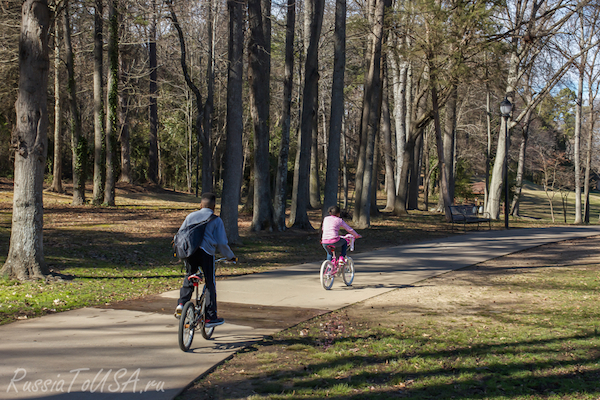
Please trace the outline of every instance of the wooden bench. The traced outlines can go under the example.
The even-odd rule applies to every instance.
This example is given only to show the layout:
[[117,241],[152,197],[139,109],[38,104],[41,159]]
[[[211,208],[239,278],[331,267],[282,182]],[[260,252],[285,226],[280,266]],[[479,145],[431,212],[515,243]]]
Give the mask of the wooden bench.
[[479,224],[487,222],[490,230],[491,228],[491,219],[488,213],[478,214],[477,210],[477,206],[470,204],[465,205],[453,205],[449,206],[450,214],[451,214],[452,230],[454,229],[454,223],[459,223],[463,224],[464,229],[466,232],[466,224],[477,224],[477,229],[479,229]]

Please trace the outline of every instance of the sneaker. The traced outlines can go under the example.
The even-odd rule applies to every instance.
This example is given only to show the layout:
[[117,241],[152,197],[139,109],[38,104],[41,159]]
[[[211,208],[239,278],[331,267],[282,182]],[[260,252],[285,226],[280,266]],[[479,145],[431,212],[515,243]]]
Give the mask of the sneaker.
[[176,308],[174,315],[177,319],[180,319],[182,312],[183,308],[183,304],[178,304],[178,306]]
[[344,264],[346,261],[345,257],[341,256],[340,256],[338,260],[338,264]]
[[224,324],[224,319],[222,318],[215,318],[213,319],[206,319],[205,322],[205,327],[208,328],[209,328]]

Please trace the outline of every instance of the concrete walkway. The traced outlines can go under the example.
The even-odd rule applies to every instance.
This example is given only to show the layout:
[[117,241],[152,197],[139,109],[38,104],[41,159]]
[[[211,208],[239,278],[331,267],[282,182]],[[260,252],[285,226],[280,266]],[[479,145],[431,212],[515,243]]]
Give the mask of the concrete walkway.
[[217,328],[212,340],[206,341],[197,335],[188,354],[179,350],[177,342],[177,321],[171,314],[179,291],[171,291],[147,300],[111,309],[86,308],[13,323],[0,327],[0,399],[173,399],[196,378],[243,347],[281,329],[324,312],[337,309],[428,278],[494,258],[549,243],[565,240],[600,235],[600,226],[575,226],[569,227],[472,232],[443,239],[353,255],[357,271],[353,286],[348,288],[337,278],[331,291],[322,290],[319,279],[320,263],[312,263],[229,279],[218,282],[219,310],[228,323]]

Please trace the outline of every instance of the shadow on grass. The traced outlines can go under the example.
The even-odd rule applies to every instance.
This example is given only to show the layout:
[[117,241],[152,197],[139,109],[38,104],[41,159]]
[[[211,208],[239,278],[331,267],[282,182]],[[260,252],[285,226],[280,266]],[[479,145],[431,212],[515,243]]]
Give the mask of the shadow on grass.
[[[589,399],[600,394],[600,367],[598,363],[600,353],[590,341],[599,339],[598,332],[558,338],[520,341],[507,343],[478,345],[435,351],[416,351],[400,354],[390,351],[374,355],[356,355],[332,357],[328,361],[307,363],[292,369],[273,371],[249,380],[253,392],[287,398],[317,399],[326,396],[332,399],[409,397],[419,399],[443,399],[460,398],[464,399],[521,398],[545,398],[550,395],[572,397],[578,393]],[[579,349],[585,356],[563,358],[546,346],[579,342]],[[275,340],[262,343],[262,347],[300,345],[314,348],[314,341],[307,339]],[[426,365],[438,365],[430,368],[411,365],[410,370],[396,361],[407,361],[414,358],[430,362]],[[411,338],[378,334],[360,337],[364,342],[369,339],[380,340],[388,338],[406,340]],[[210,398],[228,398],[218,387],[204,390]],[[338,350],[346,344],[354,345],[358,337],[333,340]],[[229,382],[219,382],[220,387],[239,386],[243,379],[238,375]],[[337,377],[320,377],[322,371],[340,370]],[[479,360],[491,354],[497,356],[494,361],[479,364]],[[472,365],[460,365],[459,360],[472,360]],[[256,349],[247,349],[242,352],[256,351]],[[306,388],[309,393],[301,393]],[[528,357],[521,357],[526,352]]]

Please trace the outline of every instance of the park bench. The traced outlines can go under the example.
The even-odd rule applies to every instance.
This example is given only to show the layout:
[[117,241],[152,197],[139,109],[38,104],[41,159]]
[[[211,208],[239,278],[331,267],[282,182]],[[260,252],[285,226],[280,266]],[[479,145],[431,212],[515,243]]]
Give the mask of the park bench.
[[488,213],[478,214],[477,210],[478,210],[477,206],[470,204],[465,205],[450,205],[449,207],[451,216],[452,228],[453,231],[454,227],[454,223],[461,224],[466,232],[466,224],[477,224],[477,229],[479,229],[479,224],[488,222],[489,229],[491,229],[491,219]]

